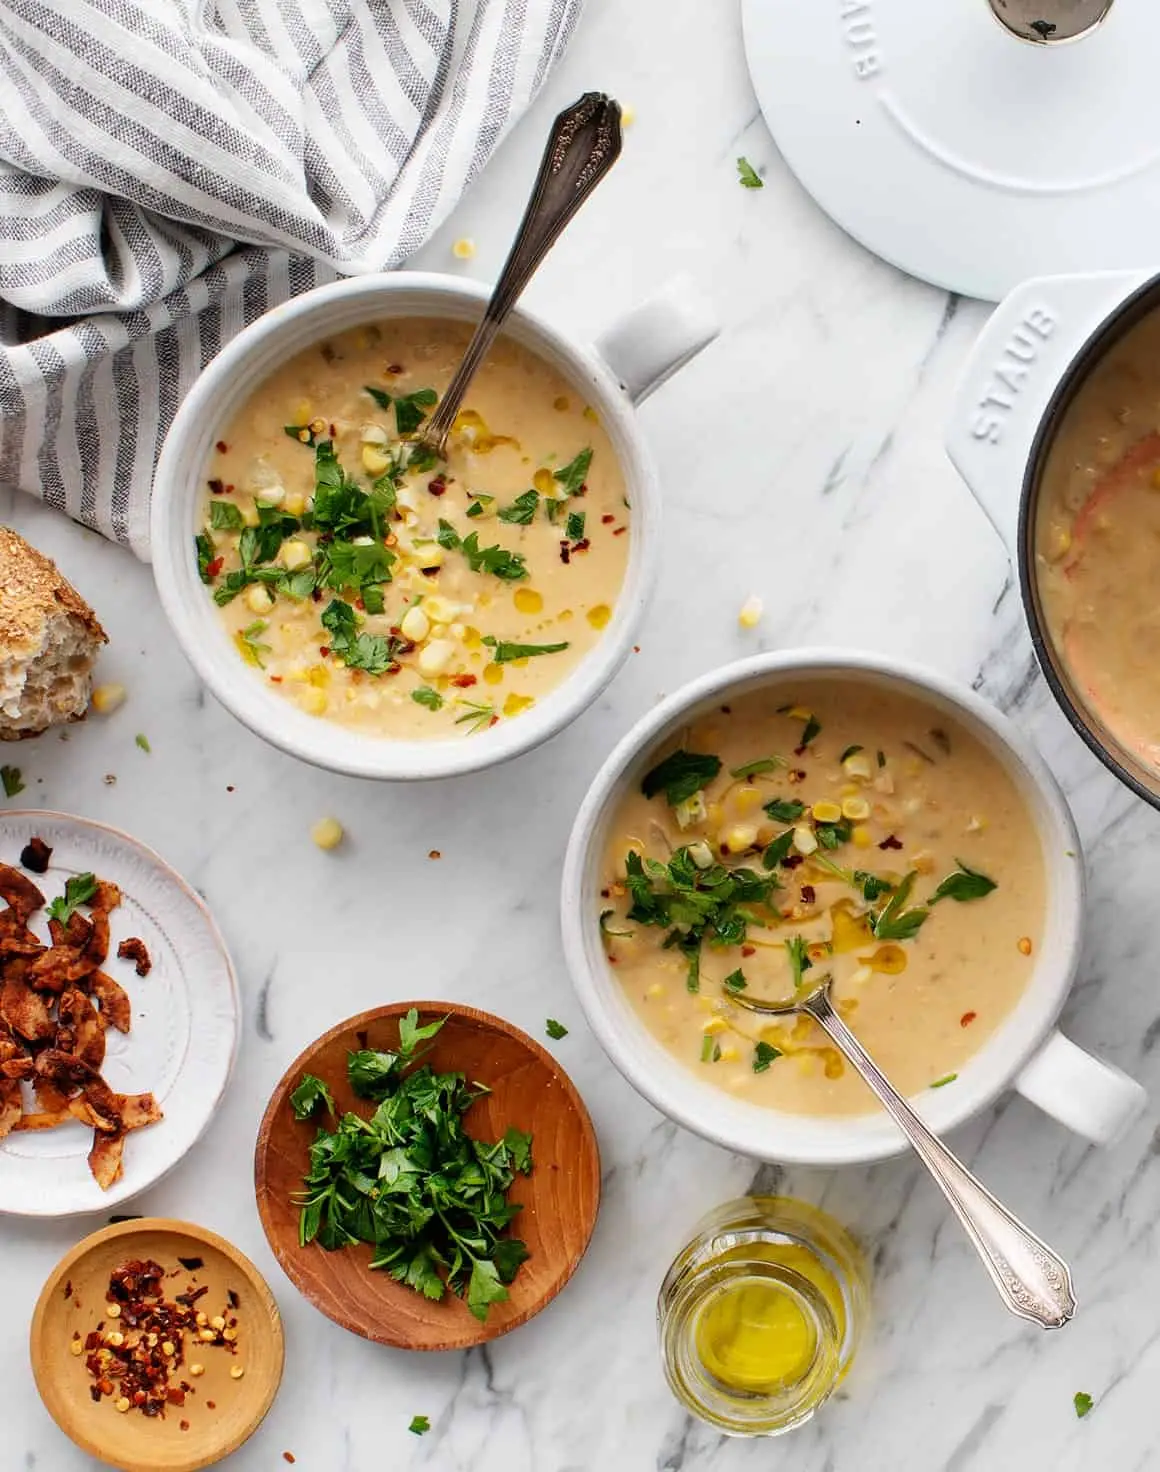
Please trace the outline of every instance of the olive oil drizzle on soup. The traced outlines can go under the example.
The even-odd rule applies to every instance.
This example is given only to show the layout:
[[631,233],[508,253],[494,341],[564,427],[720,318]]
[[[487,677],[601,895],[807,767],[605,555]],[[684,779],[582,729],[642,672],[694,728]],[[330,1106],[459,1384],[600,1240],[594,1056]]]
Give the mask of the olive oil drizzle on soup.
[[1045,883],[1037,831],[1009,777],[975,737],[916,700],[876,685],[818,680],[744,696],[701,718],[658,751],[615,815],[605,856],[601,922],[608,959],[640,1019],[663,1045],[707,1081],[749,1101],[804,1114],[853,1114],[877,1107],[869,1091],[812,1020],[762,1018],[733,1005],[732,994],[780,1001],[829,972],[836,1008],[903,1093],[954,1085],[958,1068],[978,1050],[1013,1007],[1030,977],[1044,919]]
[[303,710],[374,735],[409,739],[464,737],[521,714],[569,675],[603,635],[623,582],[631,533],[623,480],[607,436],[594,412],[560,374],[515,342],[501,338],[478,371],[440,462],[413,441],[462,356],[471,332],[467,324],[410,318],[345,331],[299,354],[270,376],[222,429],[206,470],[202,532],[195,543],[199,570],[242,657],[273,690]]

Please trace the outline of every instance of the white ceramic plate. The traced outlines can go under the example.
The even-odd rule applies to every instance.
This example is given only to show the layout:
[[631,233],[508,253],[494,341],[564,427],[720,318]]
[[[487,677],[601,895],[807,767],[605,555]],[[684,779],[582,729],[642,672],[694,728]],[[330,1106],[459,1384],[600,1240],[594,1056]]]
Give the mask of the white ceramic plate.
[[804,3],[800,0],[743,0],[745,43],[755,91],[778,148],[805,188],[836,222],[869,249],[911,274],[956,292],[996,301],[1026,277],[1143,265],[1154,262],[1160,231],[1160,134],[1154,72],[1160,49],[1160,4],[1120,0],[1095,32],[1067,44],[1035,47],[1012,36],[996,21],[986,0],[839,0],[835,3]]
[[[53,850],[48,873],[30,876],[49,901],[63,892],[66,878],[87,871],[118,884],[123,904],[111,914],[110,957],[105,969],[127,990],[132,1008],[132,1027],[126,1036],[110,1028],[102,1077],[119,1093],[153,1092],[165,1113],[161,1121],[126,1136],[122,1177],[106,1192],[97,1185],[86,1164],[93,1130],[71,1122],[50,1130],[11,1134],[0,1143],[0,1213],[51,1217],[105,1210],[145,1190],[176,1164],[203,1133],[225,1089],[236,1053],[239,1005],[235,973],[221,935],[201,899],[157,854],[119,830],[82,818],[54,812],[17,811],[3,814],[0,861],[15,865],[28,839],[39,835]],[[133,963],[116,959],[117,943],[130,935],[144,940],[154,965],[146,977],[137,977]],[[43,909],[32,916],[31,927],[41,938],[48,938]]]

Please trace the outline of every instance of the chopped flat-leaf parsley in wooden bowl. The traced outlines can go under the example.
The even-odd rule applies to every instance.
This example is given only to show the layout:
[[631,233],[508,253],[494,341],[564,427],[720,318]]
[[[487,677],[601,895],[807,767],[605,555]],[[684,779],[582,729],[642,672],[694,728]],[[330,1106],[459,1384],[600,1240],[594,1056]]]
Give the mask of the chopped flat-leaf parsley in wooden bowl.
[[318,1309],[353,1333],[396,1347],[426,1350],[460,1349],[495,1338],[525,1322],[553,1299],[572,1275],[587,1246],[599,1206],[600,1164],[595,1134],[584,1103],[557,1061],[538,1043],[502,1019],[469,1007],[441,1002],[401,1003],[360,1014],[330,1030],[302,1053],[281,1079],[265,1111],[255,1151],[257,1207],[270,1245],[289,1278]]

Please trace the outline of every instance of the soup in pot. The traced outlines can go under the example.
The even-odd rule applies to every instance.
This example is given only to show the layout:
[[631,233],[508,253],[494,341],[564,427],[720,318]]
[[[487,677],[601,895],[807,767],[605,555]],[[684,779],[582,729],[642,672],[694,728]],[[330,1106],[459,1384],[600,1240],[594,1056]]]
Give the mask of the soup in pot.
[[303,351],[276,370],[223,426],[206,470],[202,531],[195,540],[199,571],[239,652],[269,688],[308,713],[375,735],[406,739],[463,737],[520,715],[565,679],[602,637],[624,580],[630,535],[624,483],[609,440],[594,411],[560,374],[510,338],[498,341],[477,373],[441,460],[417,443],[416,434],[460,360],[471,333],[467,323],[397,319],[345,332]]
[[872,1095],[818,1027],[805,1017],[766,1018],[743,1010],[736,997],[785,1001],[828,972],[835,1006],[897,1087],[906,1094],[955,1084],[958,1069],[983,1045],[1016,1004],[1031,975],[1045,917],[1045,875],[1036,827],[1010,776],[975,736],[918,700],[876,684],[820,678],[744,695],[697,719],[680,737],[655,751],[644,777],[615,812],[605,857],[600,920],[608,959],[640,1019],[661,1044],[707,1081],[750,1102],[809,1115],[855,1114],[877,1107]]

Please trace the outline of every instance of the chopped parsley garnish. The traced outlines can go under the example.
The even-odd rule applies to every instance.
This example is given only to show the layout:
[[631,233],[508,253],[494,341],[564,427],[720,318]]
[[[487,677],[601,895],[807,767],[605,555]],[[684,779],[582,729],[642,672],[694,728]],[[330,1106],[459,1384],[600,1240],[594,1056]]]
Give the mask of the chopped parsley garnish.
[[672,753],[646,774],[641,783],[641,791],[646,798],[651,798],[662,792],[670,806],[675,807],[700,791],[719,774],[723,763],[714,755],[691,752],[682,748]]
[[571,647],[567,641],[548,645],[538,645],[524,644],[508,641],[500,641],[489,635],[482,638],[482,643],[493,651],[493,658],[496,664],[502,664],[525,658],[561,652]]
[[495,706],[463,700],[457,703],[466,708],[464,713],[455,719],[455,725],[463,724],[468,726],[473,734],[489,727],[497,719]]
[[528,576],[524,558],[521,554],[515,554],[498,545],[481,549],[478,542],[478,533],[472,532],[467,538],[461,538],[453,526],[444,519],[440,519],[438,525],[437,540],[444,549],[461,551],[467,559],[472,571],[490,573],[506,580],[519,580]]
[[198,575],[202,582],[211,586],[214,578],[210,571],[210,567],[215,558],[215,547],[208,533],[198,533],[194,538],[197,562]]
[[802,936],[796,935],[784,942],[790,964],[795,991],[801,988],[804,972],[812,967],[812,963],[809,957],[806,943]]
[[839,764],[844,764],[850,757],[863,751],[863,746],[855,744],[847,747],[842,753],[839,759]]
[[418,390],[408,395],[396,396],[394,403],[397,430],[400,436],[410,434],[417,430],[429,411],[437,402],[437,394],[432,388]]
[[263,655],[272,652],[271,646],[260,641],[268,625],[264,620],[255,620],[237,634],[238,645],[247,661],[260,668],[264,668]]
[[376,480],[369,493],[362,490],[343,470],[332,442],[328,439],[317,442],[316,450],[314,502],[306,524],[316,532],[329,533],[337,540],[349,540],[365,534],[380,542],[385,534],[387,519],[395,507],[397,496],[395,483],[402,470],[395,465]]
[[781,799],[775,799],[764,806],[764,810],[769,817],[775,821],[786,823],[794,823],[801,817],[805,810],[803,803],[797,800]]
[[770,843],[763,853],[762,860],[763,867],[767,870],[773,870],[787,858],[793,843],[794,834],[792,829],[787,829],[784,833]]
[[1093,1409],[1094,1402],[1091,1395],[1083,1391],[1074,1393],[1073,1404],[1077,1418],[1082,1419]]
[[878,750],[876,754],[877,758],[877,764],[880,769],[885,767],[886,763],[886,758],[885,754],[882,750]]
[[812,713],[806,721],[798,747],[799,751],[807,747],[821,731],[821,724]]
[[424,1415],[415,1415],[410,1422],[408,1429],[411,1433],[418,1435],[422,1435],[428,1432],[431,1428],[429,1418]]
[[380,409],[384,411],[389,410],[392,400],[392,396],[385,391],[372,386],[366,385],[364,389],[374,400]]
[[852,825],[848,820],[842,819],[832,823],[820,822],[816,825],[815,833],[821,847],[832,850],[849,841],[852,834]]
[[495,497],[476,491],[471,493],[472,498],[471,503],[467,509],[466,514],[468,518],[477,518],[483,515],[486,507],[494,502]]
[[723,985],[727,991],[738,992],[746,989],[747,983],[741,968],[738,968],[724,978]]
[[336,1116],[336,1107],[328,1086],[317,1076],[307,1073],[290,1095],[290,1103],[296,1119],[303,1120],[311,1117],[321,1103],[332,1116]]
[[762,758],[730,770],[730,776],[739,779],[744,779],[769,773],[787,765],[784,759],[779,756],[774,755]]
[[756,1045],[752,1065],[753,1073],[761,1073],[767,1070],[772,1062],[783,1055],[782,1050],[764,1041],[759,1041]]
[[957,870],[942,880],[931,897],[929,904],[933,905],[943,899],[950,898],[960,902],[965,902],[983,898],[997,887],[996,882],[980,872],[972,869],[961,860],[956,858]]
[[439,711],[444,705],[443,695],[431,687],[421,686],[411,691],[411,697],[414,702],[426,707],[432,711]]
[[151,755],[151,746],[147,737],[142,733],[138,733],[135,737],[135,744],[146,753]]
[[854,870],[853,878],[856,885],[861,888],[864,899],[868,902],[872,902],[884,894],[890,893],[894,886],[883,877],[863,870]]
[[943,1076],[931,1083],[929,1087],[933,1089],[943,1087],[957,1080],[957,1073],[952,1073]]
[[284,425],[284,433],[291,438],[311,448],[316,446],[316,437],[308,424],[302,425]]
[[20,769],[10,765],[2,765],[0,769],[0,783],[2,783],[5,797],[13,797],[25,790],[25,786]]
[[923,905],[908,910],[905,907],[915,883],[916,871],[909,871],[884,907],[870,916],[870,926],[875,938],[885,941],[899,941],[913,938],[929,915],[929,909]]
[[558,1040],[568,1035],[568,1028],[555,1019],[551,1018],[546,1018],[546,1030],[548,1037],[554,1040]]
[[760,189],[764,187],[764,182],[747,158],[739,157],[736,162],[740,185],[748,189]]
[[593,456],[593,448],[587,447],[578,453],[574,459],[562,468],[553,472],[554,478],[560,485],[565,497],[575,496],[583,487]]
[[[299,1246],[315,1241],[327,1251],[364,1241],[373,1247],[370,1267],[383,1270],[431,1300],[441,1300],[449,1289],[465,1299],[472,1315],[485,1322],[490,1305],[508,1299],[508,1286],[528,1254],[525,1243],[505,1234],[520,1207],[506,1198],[517,1173],[531,1173],[531,1136],[512,1126],[492,1144],[466,1134],[463,1116],[485,1090],[459,1073],[436,1073],[421,1057],[420,1044],[437,1034],[445,1019],[420,1027],[416,1008],[401,1019],[397,1051],[355,1053],[348,1056],[348,1075],[353,1092],[376,1105],[368,1118],[350,1111],[336,1120],[333,1130],[320,1127],[309,1153],[309,1170],[300,1197]],[[313,1112],[317,1081],[304,1100]]]
[[510,505],[502,508],[497,513],[498,519],[509,524],[528,525],[533,521],[539,502],[539,493],[534,489],[529,489],[516,498]]
[[586,519],[586,514],[582,512],[568,514],[565,529],[565,536],[572,541],[578,541],[583,539]]
[[707,1033],[703,1035],[701,1053],[701,1063],[714,1063],[721,1058],[721,1050],[716,1035]]
[[377,542],[366,544],[335,540],[319,549],[317,585],[340,592],[349,589],[357,591],[362,597],[368,612],[383,612],[383,595],[378,585],[391,582],[395,555],[389,549]]
[[331,600],[321,615],[321,624],[329,632],[331,653],[349,668],[361,669],[373,675],[383,674],[395,664],[398,645],[394,639],[358,631],[360,622],[352,606],[338,598]]
[[79,905],[90,903],[97,893],[98,882],[93,872],[85,872],[68,878],[66,882],[64,895],[56,898],[47,907],[47,914],[50,919],[54,919],[66,926]]
[[209,504],[209,524],[211,529],[217,531],[241,531],[245,525],[240,508],[233,503],[214,498]]

